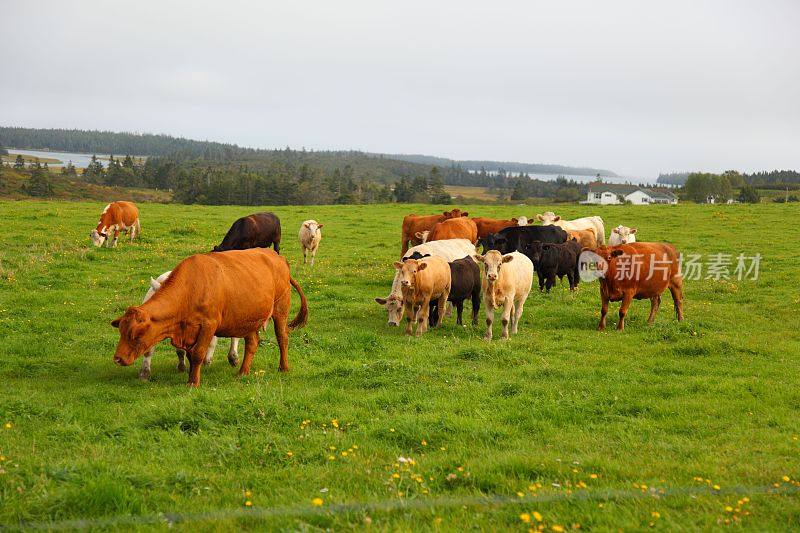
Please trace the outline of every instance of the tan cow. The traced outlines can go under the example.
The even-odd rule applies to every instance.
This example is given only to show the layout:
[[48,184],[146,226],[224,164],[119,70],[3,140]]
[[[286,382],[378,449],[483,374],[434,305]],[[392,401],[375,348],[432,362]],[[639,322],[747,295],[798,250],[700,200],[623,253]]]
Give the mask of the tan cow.
[[[449,263],[438,257],[432,256],[421,260],[410,259],[395,262],[394,265],[399,274],[405,312],[407,320],[406,335],[412,335],[412,318],[417,322],[416,337],[420,336],[427,331],[431,300],[437,300],[438,309],[444,310],[451,287],[451,273]],[[440,311],[437,326],[441,324],[445,313]]]
[[612,229],[608,242],[609,246],[613,246],[625,244],[631,244],[636,242],[636,235],[637,229],[620,225]]
[[550,211],[543,214],[537,214],[537,218],[544,225],[554,225],[560,227],[566,231],[581,230],[587,229],[593,231],[598,244],[605,245],[604,223],[601,217],[597,216],[585,217],[572,220],[564,220]]
[[404,217],[402,225],[401,248],[401,258],[405,255],[408,250],[410,241],[412,246],[422,244],[422,241],[416,237],[417,232],[430,231],[437,223],[450,218],[467,217],[468,213],[457,208],[450,211],[446,211],[439,215],[420,216],[412,214]]
[[502,308],[502,339],[509,339],[509,321],[511,325],[511,333],[518,333],[518,324],[522,314],[525,302],[531,289],[532,283],[533,265],[530,259],[517,251],[504,255],[496,250],[490,250],[484,255],[474,255],[475,259],[484,265],[484,275],[482,286],[485,305],[487,330],[484,338],[490,341],[493,336],[492,328],[495,310]]
[[315,265],[314,264],[316,253],[322,238],[321,228],[324,226],[313,219],[311,220],[307,220],[302,223],[299,233],[299,238],[303,252],[304,265],[307,261],[307,255],[310,251],[311,257],[311,266]]
[[[190,363],[189,385],[197,387],[200,383],[200,371],[213,336],[245,338],[245,352],[239,372],[239,376],[249,374],[253,358],[259,342],[259,329],[272,317],[280,355],[279,370],[288,372],[288,331],[305,325],[308,318],[308,305],[303,291],[290,275],[288,261],[270,249],[256,248],[194,255],[180,262],[158,291],[146,302],[139,306],[129,307],[123,315],[112,322],[112,326],[119,328],[120,337],[114,356],[115,363],[124,366],[130,365],[157,343],[169,337],[173,346],[186,352]],[[292,285],[301,298],[301,308],[294,320],[287,324]]]
[[573,230],[571,231],[567,231],[568,235],[568,240],[574,239],[584,248],[593,249],[597,247],[597,242],[595,232],[591,230]]
[[138,208],[133,203],[125,201],[116,201],[107,205],[101,214],[99,222],[95,230],[90,231],[90,237],[94,246],[99,247],[108,242],[108,235],[113,233],[113,240],[110,246],[116,247],[119,234],[122,232],[129,232],[131,243],[141,231]]
[[477,224],[471,219],[464,217],[460,217],[445,220],[436,224],[429,233],[423,232],[418,232],[414,235],[423,242],[427,242],[451,239],[466,239],[474,244],[477,240],[478,236]]

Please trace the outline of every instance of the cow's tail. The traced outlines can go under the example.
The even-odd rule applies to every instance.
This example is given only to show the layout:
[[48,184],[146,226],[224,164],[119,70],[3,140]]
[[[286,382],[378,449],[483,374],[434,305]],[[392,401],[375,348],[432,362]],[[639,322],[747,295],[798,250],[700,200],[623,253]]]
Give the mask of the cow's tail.
[[294,279],[290,277],[290,283],[299,294],[301,301],[301,307],[297,315],[288,325],[288,329],[291,331],[295,329],[300,328],[306,325],[308,320],[308,306],[306,297],[300,286]]

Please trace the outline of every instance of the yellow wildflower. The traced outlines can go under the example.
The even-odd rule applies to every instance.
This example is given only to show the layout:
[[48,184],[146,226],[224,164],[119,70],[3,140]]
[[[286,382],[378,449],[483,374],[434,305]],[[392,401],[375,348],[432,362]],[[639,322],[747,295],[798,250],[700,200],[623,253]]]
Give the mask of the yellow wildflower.
[[317,497],[313,499],[311,503],[315,506],[322,506],[324,502],[323,498]]
[[523,513],[519,515],[519,519],[523,522],[526,523],[530,523],[531,519],[531,518],[530,514],[526,513]]
[[252,501],[248,500],[246,501],[245,502],[245,506],[250,507],[252,506]]
[[541,522],[543,519],[542,515],[537,511],[534,511],[532,514],[533,517],[536,521]]

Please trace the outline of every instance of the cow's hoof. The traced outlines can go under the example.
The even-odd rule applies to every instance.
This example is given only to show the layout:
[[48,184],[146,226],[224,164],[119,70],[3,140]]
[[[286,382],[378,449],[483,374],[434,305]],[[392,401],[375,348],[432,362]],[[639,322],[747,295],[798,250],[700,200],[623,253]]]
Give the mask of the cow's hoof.
[[213,360],[213,358],[206,358],[203,362],[204,366],[205,364],[206,366],[211,364]]
[[282,368],[280,366],[278,370],[283,373],[288,373],[289,371],[289,366]]
[[229,354],[228,359],[228,361],[230,365],[230,366],[234,367],[238,366],[239,362],[238,357],[234,355],[235,356],[230,356]]
[[149,371],[141,371],[138,375],[139,379],[143,381],[147,381],[149,380],[151,375]]

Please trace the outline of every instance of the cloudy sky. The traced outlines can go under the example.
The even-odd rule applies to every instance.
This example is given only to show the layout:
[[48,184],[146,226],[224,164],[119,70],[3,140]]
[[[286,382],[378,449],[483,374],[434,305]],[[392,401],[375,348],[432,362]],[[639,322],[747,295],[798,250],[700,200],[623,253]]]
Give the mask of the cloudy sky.
[[2,0],[0,40],[0,124],[163,133],[257,147],[298,147],[430,154],[462,159],[487,159],[586,165],[611,169],[628,176],[655,177],[659,171],[800,168],[800,0],[639,1],[379,1],[134,1],[130,2]]

